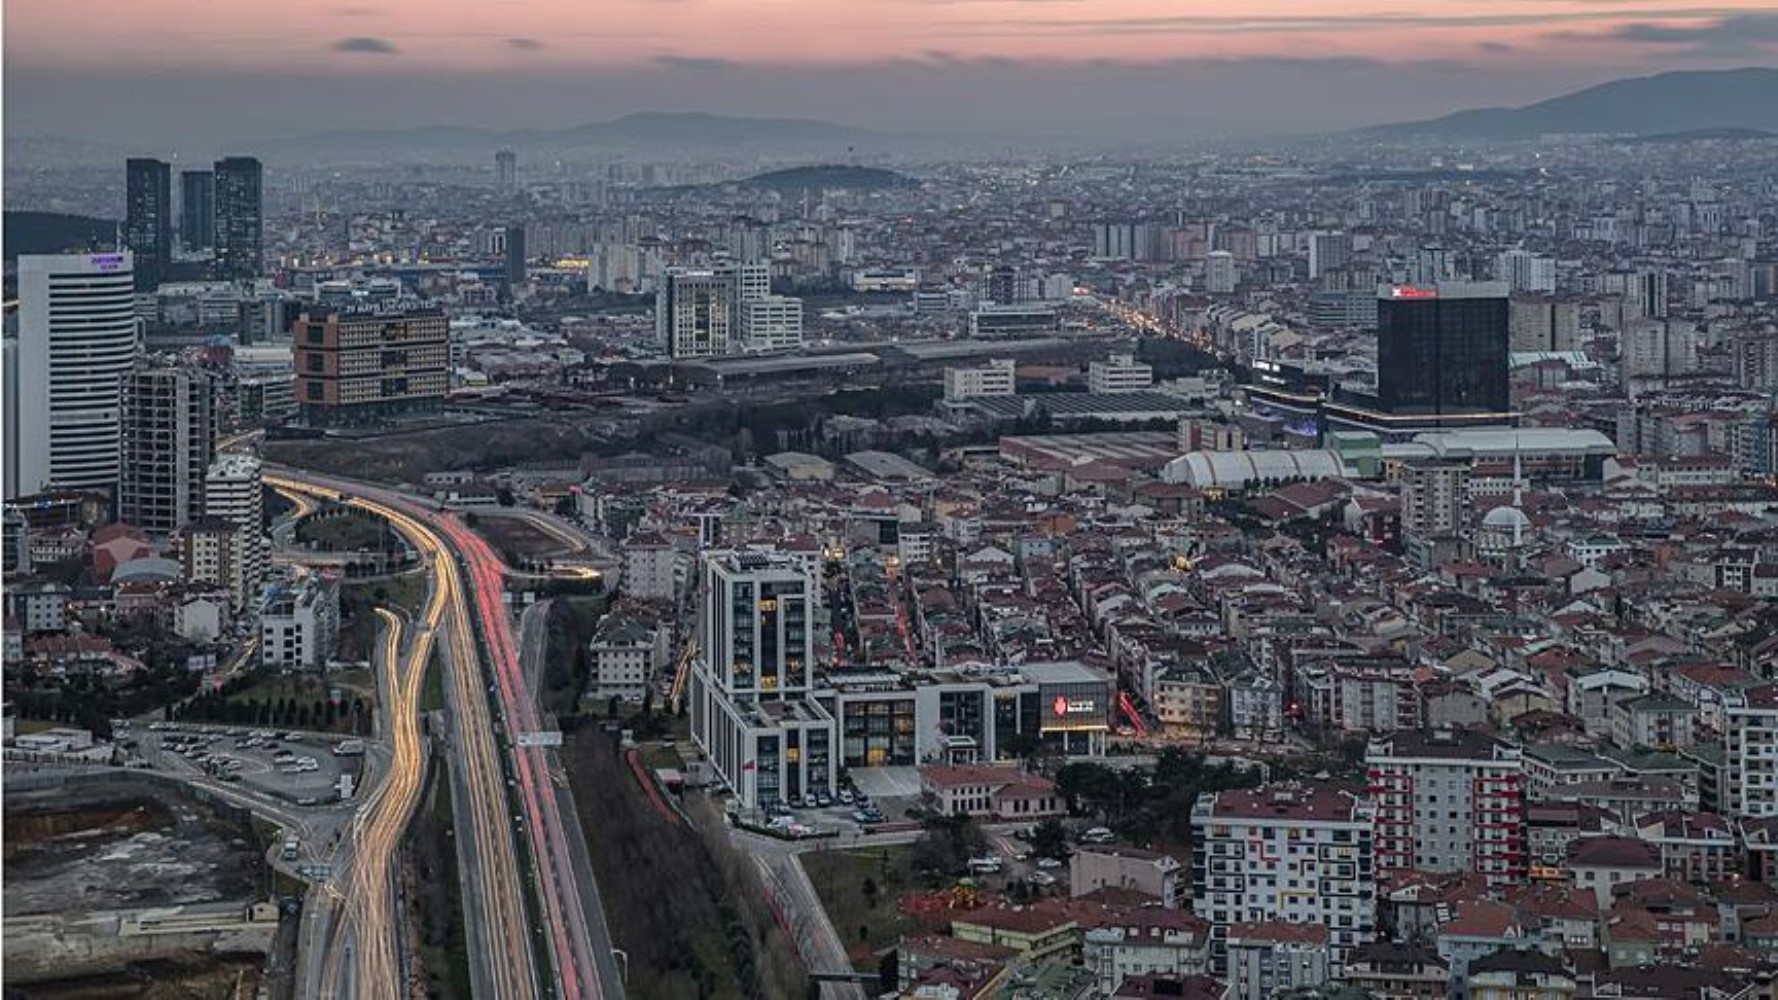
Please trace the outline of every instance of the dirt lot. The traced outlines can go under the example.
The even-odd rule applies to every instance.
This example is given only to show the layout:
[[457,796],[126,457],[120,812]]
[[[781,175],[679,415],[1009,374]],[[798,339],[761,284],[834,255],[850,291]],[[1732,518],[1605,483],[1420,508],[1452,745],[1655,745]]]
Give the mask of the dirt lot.
[[557,460],[591,450],[606,440],[606,428],[582,416],[573,420],[520,419],[472,425],[444,427],[357,440],[323,439],[266,442],[266,457],[272,461],[339,475],[389,482],[419,482],[427,472],[461,469],[492,471],[499,467],[539,460]]
[[262,976],[262,960],[257,956],[193,955],[182,959],[133,963],[117,972],[72,978],[58,982],[5,987],[5,1000],[160,1000],[234,1000],[239,997],[253,996]]
[[8,916],[84,910],[184,904],[257,895],[263,883],[263,862],[250,830],[219,817],[203,804],[157,787],[139,792],[63,790],[9,794],[4,818],[5,840],[4,910]]
[[570,551],[562,542],[521,519],[494,515],[481,515],[476,518],[475,530],[499,550],[503,558],[510,564],[533,558],[545,558],[564,555]]

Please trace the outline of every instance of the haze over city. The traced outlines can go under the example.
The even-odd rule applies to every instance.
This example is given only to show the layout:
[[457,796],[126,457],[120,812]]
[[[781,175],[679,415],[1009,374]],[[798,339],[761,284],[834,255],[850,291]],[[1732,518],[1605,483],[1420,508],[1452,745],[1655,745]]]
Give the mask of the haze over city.
[[1026,0],[855,0],[831,5],[733,0],[611,0],[599,3],[449,3],[312,0],[240,8],[207,0],[130,4],[91,0],[16,0],[7,6],[6,135],[44,134],[164,145],[279,138],[350,126],[469,125],[509,128],[562,127],[648,110],[818,117],[865,128],[1029,138],[1155,141],[1157,129],[1241,136],[1324,131],[1426,116],[1466,107],[1525,103],[1605,80],[1660,70],[1770,63],[1778,37],[1778,8],[1747,0],[1694,4],[1636,0],[1455,0],[1415,9],[1351,0],[1281,0],[1240,4]]

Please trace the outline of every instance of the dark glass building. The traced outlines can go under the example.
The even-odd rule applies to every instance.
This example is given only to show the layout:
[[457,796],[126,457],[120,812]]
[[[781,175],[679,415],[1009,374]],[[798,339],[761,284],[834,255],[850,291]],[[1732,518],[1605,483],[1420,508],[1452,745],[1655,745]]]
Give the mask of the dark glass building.
[[248,157],[228,157],[214,163],[214,215],[215,277],[220,280],[250,280],[260,277],[263,269],[263,169],[259,159]]
[[129,158],[126,163],[126,213],[124,242],[134,255],[135,267],[134,273],[135,287],[138,291],[153,291],[163,281],[172,258],[172,226],[171,167],[167,162],[150,158]]
[[1445,283],[1430,287],[1394,286],[1379,290],[1377,408],[1390,415],[1504,414],[1510,410],[1509,377],[1509,301],[1506,286],[1493,283]]
[[208,170],[186,170],[181,173],[181,216],[180,231],[183,248],[193,251],[209,250],[215,243],[215,193],[214,174]]
[[513,223],[505,226],[505,258],[507,283],[512,286],[523,284],[527,276],[527,262],[526,231],[523,223]]

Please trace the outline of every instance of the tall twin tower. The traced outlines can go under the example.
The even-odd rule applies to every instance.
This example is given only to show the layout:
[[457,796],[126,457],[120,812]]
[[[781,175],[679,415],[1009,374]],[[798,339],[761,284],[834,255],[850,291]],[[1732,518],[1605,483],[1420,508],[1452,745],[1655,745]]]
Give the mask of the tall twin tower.
[[[263,273],[263,168],[258,158],[229,157],[216,161],[210,170],[182,170],[177,230],[180,248],[191,253],[213,252],[212,277],[218,280],[252,280]],[[167,279],[174,256],[175,220],[171,164],[154,158],[132,158],[127,161],[127,199],[124,241],[135,257],[135,285],[138,290],[153,290]]]

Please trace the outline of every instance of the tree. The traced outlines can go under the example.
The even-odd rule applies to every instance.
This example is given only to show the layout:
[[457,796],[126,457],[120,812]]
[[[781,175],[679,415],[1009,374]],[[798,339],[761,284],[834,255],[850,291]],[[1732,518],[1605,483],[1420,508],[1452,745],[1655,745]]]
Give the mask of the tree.
[[1067,830],[1056,818],[1042,820],[1033,830],[1031,840],[1033,853],[1037,856],[1061,860],[1068,856],[1069,851]]
[[877,904],[879,889],[874,879],[867,875],[863,880],[861,887],[861,893],[865,900],[868,908],[874,909]]

